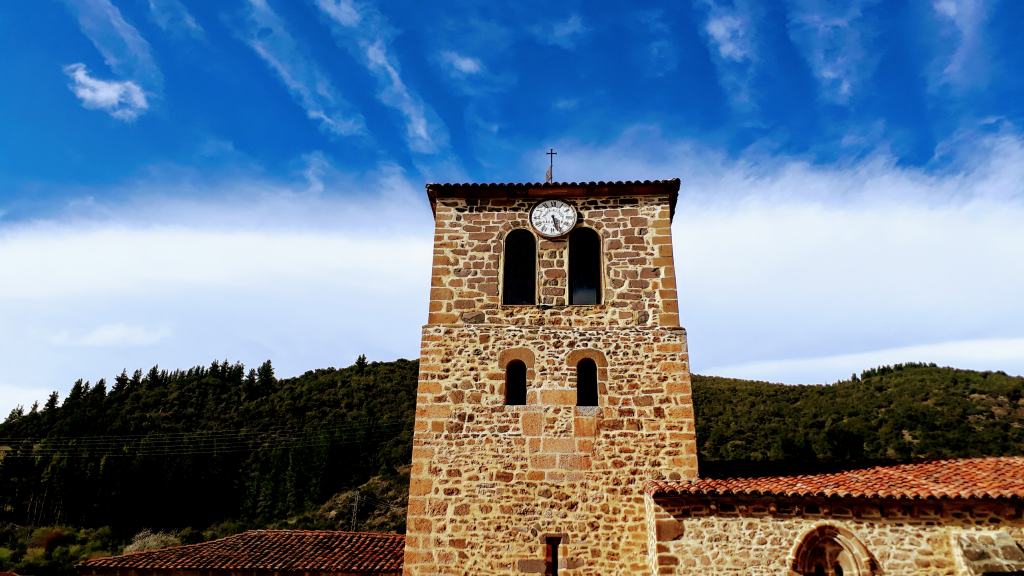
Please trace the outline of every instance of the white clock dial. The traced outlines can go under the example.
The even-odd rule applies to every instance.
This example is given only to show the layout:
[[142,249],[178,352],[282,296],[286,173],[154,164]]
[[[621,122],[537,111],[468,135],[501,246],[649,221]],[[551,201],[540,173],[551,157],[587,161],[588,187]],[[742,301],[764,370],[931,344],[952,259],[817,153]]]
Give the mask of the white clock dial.
[[562,236],[568,233],[576,224],[577,216],[575,209],[565,201],[559,200],[545,200],[534,207],[530,214],[530,223],[540,235],[550,238]]

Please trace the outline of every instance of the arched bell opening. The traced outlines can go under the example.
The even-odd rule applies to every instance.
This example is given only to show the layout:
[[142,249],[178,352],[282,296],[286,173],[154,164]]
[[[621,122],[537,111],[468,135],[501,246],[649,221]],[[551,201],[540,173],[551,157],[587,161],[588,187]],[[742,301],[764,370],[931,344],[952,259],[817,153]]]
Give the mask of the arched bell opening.
[[568,260],[569,264],[568,279],[569,301],[570,305],[596,305],[602,303],[602,279],[603,275],[602,266],[601,239],[599,235],[594,229],[579,227],[570,232],[568,244]]
[[507,234],[504,241],[502,271],[502,304],[509,305],[529,305],[536,304],[536,296],[537,274],[536,270],[537,260],[536,240],[532,233],[524,229],[516,229]]

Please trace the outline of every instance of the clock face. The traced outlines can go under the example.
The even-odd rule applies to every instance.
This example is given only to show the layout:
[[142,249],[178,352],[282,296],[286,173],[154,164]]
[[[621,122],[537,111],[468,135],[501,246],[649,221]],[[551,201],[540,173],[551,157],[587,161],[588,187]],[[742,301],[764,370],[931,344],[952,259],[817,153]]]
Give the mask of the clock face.
[[565,235],[575,226],[577,219],[576,211],[570,204],[561,200],[545,200],[534,207],[530,214],[530,222],[537,232],[544,237],[553,238]]

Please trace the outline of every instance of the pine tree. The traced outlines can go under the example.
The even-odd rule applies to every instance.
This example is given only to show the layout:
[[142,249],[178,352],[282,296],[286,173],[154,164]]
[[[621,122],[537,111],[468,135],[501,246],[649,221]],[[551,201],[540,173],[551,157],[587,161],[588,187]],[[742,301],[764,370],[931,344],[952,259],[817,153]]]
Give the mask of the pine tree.
[[275,387],[277,382],[270,359],[261,364],[257,372],[257,386],[262,393],[266,393],[270,391]]
[[78,379],[73,385],[62,405],[63,407],[68,408],[75,406],[82,400],[88,388],[88,384],[82,379]]
[[130,381],[125,368],[119,375],[115,377],[114,384],[110,392],[112,395],[121,393],[126,390]]
[[57,391],[53,391],[49,396],[44,406],[43,412],[48,414],[53,412],[57,408],[59,399],[59,395]]
[[107,394],[106,383],[105,379],[101,378],[92,388],[90,391],[90,401],[95,403],[98,405],[102,405],[102,403],[105,399]]
[[5,422],[5,423],[12,423],[17,421],[21,419],[24,415],[24,410],[23,406],[19,404],[14,408],[10,412]]

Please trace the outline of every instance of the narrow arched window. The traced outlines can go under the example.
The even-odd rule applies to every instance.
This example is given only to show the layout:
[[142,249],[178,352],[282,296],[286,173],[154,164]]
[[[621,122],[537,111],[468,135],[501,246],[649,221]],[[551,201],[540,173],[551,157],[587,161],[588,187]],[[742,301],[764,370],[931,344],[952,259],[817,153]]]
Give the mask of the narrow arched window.
[[513,360],[507,364],[505,376],[505,401],[506,405],[525,405],[527,393],[527,368],[525,363],[519,360]]
[[577,392],[577,406],[589,407],[598,406],[598,387],[597,366],[594,360],[589,358],[583,358],[577,363],[576,370]]
[[601,243],[600,238],[596,231],[588,228],[577,228],[569,235],[569,303],[575,305],[593,305],[601,303]]
[[502,299],[502,304],[535,304],[536,278],[536,244],[533,235],[527,230],[520,229],[510,232],[506,237],[504,247]]

